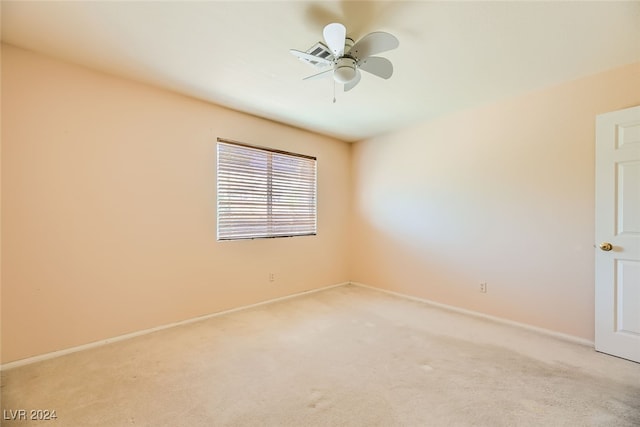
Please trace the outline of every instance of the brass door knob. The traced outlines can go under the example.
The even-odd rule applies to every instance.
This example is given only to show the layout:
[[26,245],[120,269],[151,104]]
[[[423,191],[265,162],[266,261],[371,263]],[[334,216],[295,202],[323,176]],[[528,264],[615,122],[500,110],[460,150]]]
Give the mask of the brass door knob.
[[611,243],[607,242],[604,242],[599,245],[599,246],[602,251],[610,251],[613,249],[613,245]]

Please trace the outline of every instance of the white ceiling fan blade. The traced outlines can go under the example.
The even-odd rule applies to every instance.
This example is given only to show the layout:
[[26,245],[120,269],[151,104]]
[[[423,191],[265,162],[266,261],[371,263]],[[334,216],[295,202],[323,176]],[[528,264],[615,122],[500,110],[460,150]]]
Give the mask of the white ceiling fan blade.
[[303,52],[298,50],[292,49],[290,49],[290,53],[299,58],[302,59],[312,62],[316,62],[324,65],[328,65],[332,64],[332,61]]
[[346,29],[343,24],[336,23],[333,23],[326,25],[323,31],[323,36],[326,43],[329,48],[332,52],[335,58],[341,57],[344,53],[345,42],[346,34]]
[[369,57],[362,60],[359,64],[359,68],[384,79],[388,79],[392,76],[393,72],[393,67],[392,63],[388,59],[380,57]]
[[333,69],[328,69],[326,70],[316,74],[305,77],[303,80],[310,80],[322,78],[327,77],[331,77]]
[[399,42],[397,38],[391,34],[384,32],[373,32],[368,34],[354,44],[349,53],[352,56],[358,59],[364,58],[397,48],[399,46]]
[[361,78],[361,74],[359,70],[356,70],[356,75],[354,79],[344,85],[344,91],[346,92],[354,88],[359,82]]

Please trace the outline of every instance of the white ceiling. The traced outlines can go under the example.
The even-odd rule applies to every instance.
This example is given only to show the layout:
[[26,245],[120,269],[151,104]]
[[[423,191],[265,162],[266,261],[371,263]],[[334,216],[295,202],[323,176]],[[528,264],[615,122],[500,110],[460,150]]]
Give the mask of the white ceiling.
[[[424,120],[634,62],[640,62],[640,1],[612,2],[489,2],[253,1],[202,2],[182,1],[58,2],[2,1],[2,38],[4,42],[117,75],[156,85],[221,105],[352,142]],[[360,84],[347,94],[337,87],[337,103],[333,103],[333,79],[301,80],[317,71],[288,53],[289,48],[306,50],[321,39],[323,26],[333,21],[342,22],[355,40],[372,31],[387,31],[399,38],[400,48],[382,54],[394,63],[394,75],[387,81],[364,72]]]

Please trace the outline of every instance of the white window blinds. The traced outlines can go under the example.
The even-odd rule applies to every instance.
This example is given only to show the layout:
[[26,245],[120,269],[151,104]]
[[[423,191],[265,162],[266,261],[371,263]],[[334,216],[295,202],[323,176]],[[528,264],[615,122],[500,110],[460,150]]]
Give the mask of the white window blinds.
[[218,240],[244,239],[309,235],[316,235],[316,158],[292,153],[249,146],[218,138],[217,148],[217,226]]

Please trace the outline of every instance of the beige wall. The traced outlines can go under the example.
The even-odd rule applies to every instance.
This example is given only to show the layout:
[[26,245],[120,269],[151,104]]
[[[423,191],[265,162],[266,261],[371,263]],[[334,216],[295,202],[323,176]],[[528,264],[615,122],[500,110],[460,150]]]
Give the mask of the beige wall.
[[[594,332],[594,118],[600,113],[640,104],[640,63],[488,106],[460,113],[356,144],[353,153],[353,216],[354,246],[350,278],[355,281],[592,340]],[[488,282],[488,294],[478,293],[479,282]]]
[[[5,45],[2,55],[2,363],[9,362],[86,343],[348,280],[347,248],[349,188],[350,150],[349,144],[221,108],[172,93],[73,66]],[[215,219],[215,149],[217,136],[318,156],[319,235],[311,237],[225,242],[216,242]],[[268,282],[269,271],[277,274],[275,283]]]

